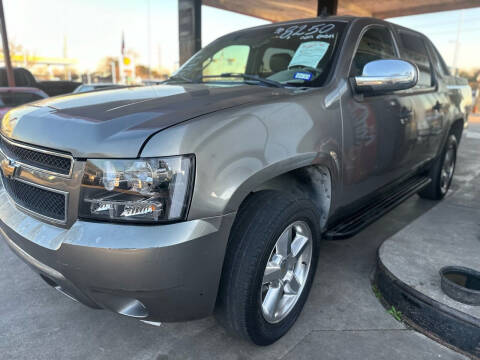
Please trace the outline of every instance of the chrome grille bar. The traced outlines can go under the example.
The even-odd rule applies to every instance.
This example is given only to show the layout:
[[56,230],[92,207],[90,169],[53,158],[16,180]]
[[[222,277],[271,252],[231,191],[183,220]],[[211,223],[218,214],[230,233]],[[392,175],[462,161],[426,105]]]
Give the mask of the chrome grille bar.
[[30,167],[59,176],[70,177],[71,175],[73,164],[73,157],[70,155],[41,148],[34,147],[24,144],[18,142],[14,142],[0,135],[0,149],[7,157],[21,164],[22,165]]

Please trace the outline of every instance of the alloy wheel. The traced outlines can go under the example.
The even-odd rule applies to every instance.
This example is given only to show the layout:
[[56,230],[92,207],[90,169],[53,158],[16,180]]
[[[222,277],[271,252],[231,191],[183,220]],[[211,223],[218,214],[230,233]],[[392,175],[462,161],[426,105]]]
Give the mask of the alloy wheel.
[[454,173],[455,163],[455,148],[451,145],[447,150],[441,171],[440,180],[440,189],[443,195],[447,192],[451,182]]
[[278,239],[271,253],[265,269],[260,294],[262,314],[266,321],[273,324],[281,321],[291,312],[301,295],[303,291],[308,278],[312,260],[312,233],[307,223],[303,221],[296,221],[288,226],[282,233]]

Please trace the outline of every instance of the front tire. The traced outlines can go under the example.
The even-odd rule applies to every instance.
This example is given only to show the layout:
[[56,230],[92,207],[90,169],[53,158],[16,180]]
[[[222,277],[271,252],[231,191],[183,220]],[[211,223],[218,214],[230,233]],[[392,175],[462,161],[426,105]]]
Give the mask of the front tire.
[[430,174],[432,181],[427,187],[419,192],[419,197],[435,200],[442,200],[447,193],[450,187],[453,178],[456,162],[457,149],[458,143],[454,134],[450,134],[440,156],[435,161],[430,171]]
[[241,207],[232,230],[226,256],[217,306],[216,317],[229,332],[260,345],[269,345],[284,335],[293,325],[301,312],[310,290],[318,259],[318,241],[320,237],[320,229],[319,225],[320,215],[314,204],[309,200],[298,200],[275,191],[263,191],[251,195]]

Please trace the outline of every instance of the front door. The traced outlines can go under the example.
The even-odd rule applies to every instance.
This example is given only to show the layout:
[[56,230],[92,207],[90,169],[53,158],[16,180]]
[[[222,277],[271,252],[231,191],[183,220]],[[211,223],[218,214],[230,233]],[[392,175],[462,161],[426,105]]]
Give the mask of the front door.
[[[372,193],[398,178],[405,173],[409,159],[409,134],[412,123],[412,103],[410,98],[404,94],[392,94],[368,96],[353,95],[343,97],[342,102],[344,139],[343,166],[343,200],[350,203]],[[373,60],[398,58],[398,56],[391,31],[387,27],[376,25],[368,28],[364,33],[354,56],[349,76],[361,75],[365,65]]]

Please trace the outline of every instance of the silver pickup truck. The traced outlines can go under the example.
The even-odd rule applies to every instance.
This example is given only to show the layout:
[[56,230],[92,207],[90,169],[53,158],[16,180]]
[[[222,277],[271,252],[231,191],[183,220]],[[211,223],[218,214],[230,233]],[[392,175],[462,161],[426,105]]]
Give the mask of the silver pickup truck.
[[228,330],[259,345],[271,344],[287,332],[300,314],[308,295],[317,264],[319,240],[350,237],[413,194],[439,201],[448,191],[454,171],[457,150],[471,105],[471,92],[465,80],[452,76],[435,47],[424,35],[378,19],[346,17],[325,17],[268,25],[229,34],[203,48],[162,85],[95,92],[48,99],[9,111],[2,120],[0,143],[1,154],[0,231],[7,243],[45,282],[70,297],[93,308],[106,309],[147,322],[185,321],[214,314]]

